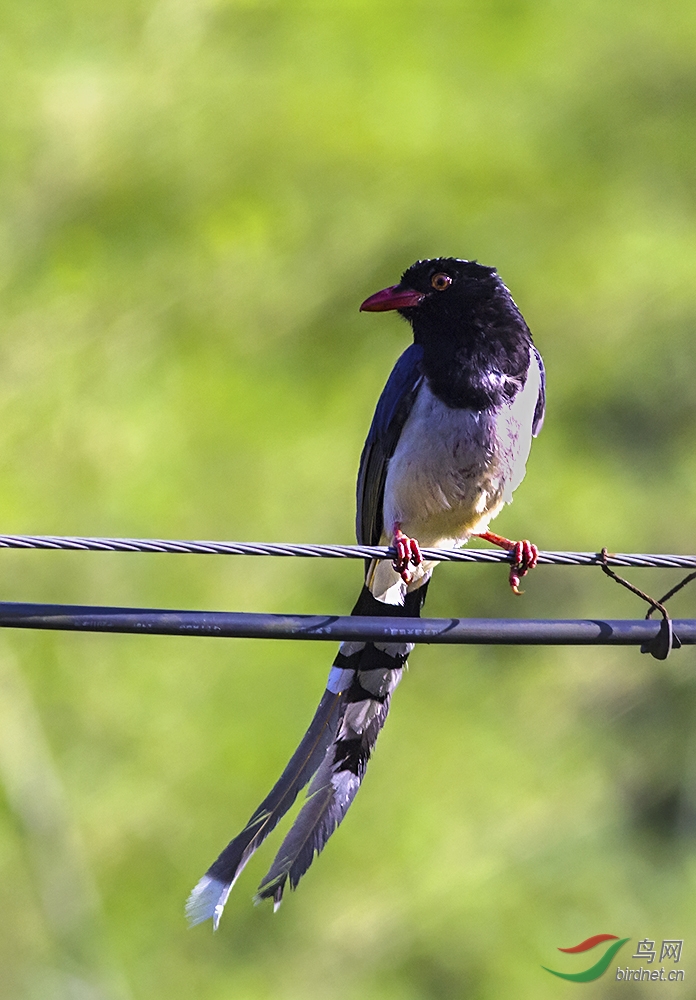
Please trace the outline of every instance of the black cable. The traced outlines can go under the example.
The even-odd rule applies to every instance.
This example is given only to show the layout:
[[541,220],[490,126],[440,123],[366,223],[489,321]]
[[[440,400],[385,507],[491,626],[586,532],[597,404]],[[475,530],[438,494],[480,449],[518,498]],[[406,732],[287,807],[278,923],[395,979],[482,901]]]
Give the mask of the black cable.
[[[343,641],[348,640],[462,644],[581,645],[641,645],[654,639],[659,632],[660,623],[644,620],[523,620],[450,618],[435,619],[216,612],[13,603],[0,603],[0,627],[164,635]],[[674,629],[683,644],[696,644],[696,618],[673,621]]]

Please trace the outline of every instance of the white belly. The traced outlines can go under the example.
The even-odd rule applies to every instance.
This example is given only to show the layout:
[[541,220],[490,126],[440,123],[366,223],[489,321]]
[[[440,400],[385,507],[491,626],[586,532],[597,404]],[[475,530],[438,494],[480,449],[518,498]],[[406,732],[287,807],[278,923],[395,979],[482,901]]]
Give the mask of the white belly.
[[472,534],[486,531],[489,523],[505,503],[511,501],[512,493],[522,480],[531,444],[531,425],[539,387],[537,367],[532,364],[524,389],[508,404],[495,411],[482,412],[466,409],[452,409],[436,398],[424,381],[388,468],[384,500],[385,537],[390,541],[393,526],[398,523],[406,535],[417,538],[422,545],[451,547],[465,542]]
[[[509,403],[489,412],[450,408],[435,397],[424,380],[402,432],[387,471],[383,508],[384,523],[383,544],[392,544],[394,527],[397,523],[406,535],[417,539],[421,546],[451,548],[464,544],[472,534],[483,533],[504,504],[511,502],[513,492],[522,481],[531,445],[533,417],[540,389],[540,372],[533,358],[524,388]],[[389,603],[401,603],[406,588],[387,560],[373,563],[368,574],[368,585],[376,597]],[[430,574],[434,564],[430,563],[414,574],[410,589],[421,585]]]

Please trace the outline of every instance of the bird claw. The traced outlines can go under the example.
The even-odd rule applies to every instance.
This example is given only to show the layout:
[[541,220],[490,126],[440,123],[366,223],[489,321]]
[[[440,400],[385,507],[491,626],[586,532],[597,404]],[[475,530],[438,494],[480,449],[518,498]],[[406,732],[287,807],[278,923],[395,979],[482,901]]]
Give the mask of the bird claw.
[[397,554],[392,563],[394,569],[400,576],[404,583],[409,584],[413,578],[409,569],[409,565],[418,566],[423,562],[419,545],[416,539],[406,536],[397,524],[394,528],[393,544]]
[[538,559],[538,547],[526,539],[514,543],[510,550],[512,558],[512,563],[509,576],[509,582],[514,594],[519,595],[523,593],[519,588],[519,584],[522,578],[526,575],[528,571],[536,566]]
[[491,532],[485,532],[477,536],[502,548],[507,549],[511,556],[511,566],[509,576],[509,583],[514,593],[519,596],[524,592],[519,589],[519,583],[529,570],[537,566],[538,556],[538,547],[527,540],[513,542],[506,538]]

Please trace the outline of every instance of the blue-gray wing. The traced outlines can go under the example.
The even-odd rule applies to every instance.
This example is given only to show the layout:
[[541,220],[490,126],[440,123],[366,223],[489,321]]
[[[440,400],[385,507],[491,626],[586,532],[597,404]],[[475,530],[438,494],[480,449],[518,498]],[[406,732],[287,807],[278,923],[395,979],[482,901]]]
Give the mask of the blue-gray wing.
[[535,359],[539,369],[540,375],[540,387],[533,417],[532,430],[533,437],[537,437],[543,426],[545,412],[545,389],[546,381],[544,364],[540,354],[534,346],[532,346],[532,354]]
[[423,377],[421,370],[422,348],[414,343],[401,355],[394,368],[379,399],[361,457],[357,483],[357,508],[356,531],[358,544],[375,545],[379,544],[383,528],[383,502],[388,463],[393,455],[403,428],[411,410]]

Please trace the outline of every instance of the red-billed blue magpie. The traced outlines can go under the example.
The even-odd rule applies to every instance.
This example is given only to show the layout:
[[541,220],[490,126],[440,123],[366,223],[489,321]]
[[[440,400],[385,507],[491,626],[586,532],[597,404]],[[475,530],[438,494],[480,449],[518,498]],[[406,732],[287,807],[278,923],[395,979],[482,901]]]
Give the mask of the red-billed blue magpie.
[[[544,419],[545,379],[543,364],[524,319],[496,270],[465,259],[443,258],[417,262],[405,271],[400,282],[373,295],[360,306],[363,311],[397,310],[413,327],[414,342],[397,361],[378,403],[361,458],[357,487],[357,535],[358,543],[394,545],[397,559],[368,561],[364,586],[352,614],[419,616],[435,563],[423,561],[419,547],[456,547],[475,535],[512,550],[511,584],[516,593],[519,580],[536,562],[537,548],[528,542],[513,543],[488,531],[489,524],[522,481],[533,435],[537,435]],[[240,833],[222,852],[191,893],[186,910],[192,925],[211,917],[216,928],[232,886],[251,856],[292,805],[299,791],[310,781],[307,798],[258,891],[257,900],[272,898],[277,909],[288,881],[293,889],[343,818],[357,791],[413,645],[408,643],[343,642],[330,671],[327,686],[311,724],[279,780]]]

